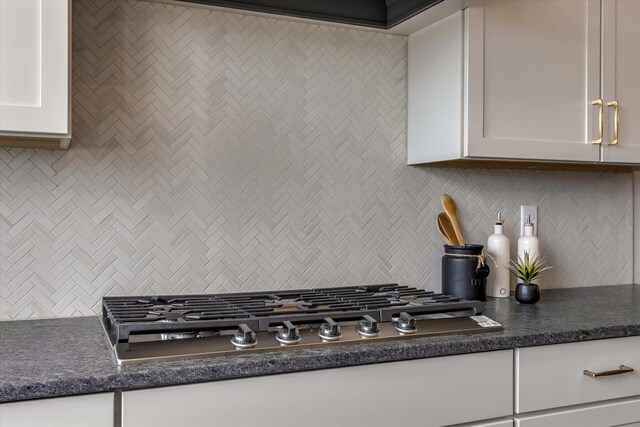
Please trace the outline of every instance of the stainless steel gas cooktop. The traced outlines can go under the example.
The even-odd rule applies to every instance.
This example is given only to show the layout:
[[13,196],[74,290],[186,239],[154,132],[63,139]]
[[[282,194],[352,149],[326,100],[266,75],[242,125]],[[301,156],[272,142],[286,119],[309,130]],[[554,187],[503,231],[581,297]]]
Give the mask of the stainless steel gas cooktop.
[[271,292],[147,297],[103,297],[102,323],[112,345],[117,363],[123,364],[208,357],[244,353],[288,350],[329,345],[339,345],[450,334],[462,334],[501,330],[501,325],[479,314],[482,310],[482,302],[458,299],[451,296],[395,284],[374,285]]

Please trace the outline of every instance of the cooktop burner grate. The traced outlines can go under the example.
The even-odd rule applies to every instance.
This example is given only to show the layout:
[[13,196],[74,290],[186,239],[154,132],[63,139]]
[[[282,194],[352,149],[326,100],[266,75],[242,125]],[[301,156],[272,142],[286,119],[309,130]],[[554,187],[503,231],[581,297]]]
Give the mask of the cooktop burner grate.
[[447,295],[396,284],[373,285],[270,292],[240,293],[176,296],[156,296],[104,297],[102,301],[103,320],[115,342],[127,342],[131,334],[215,331],[237,329],[240,324],[245,324],[254,331],[267,331],[269,327],[282,325],[286,321],[297,324],[322,322],[325,318],[330,317],[335,320],[356,320],[368,315],[381,322],[391,321],[402,312],[414,315],[459,311],[468,311],[471,316],[481,311],[481,302],[463,300]]

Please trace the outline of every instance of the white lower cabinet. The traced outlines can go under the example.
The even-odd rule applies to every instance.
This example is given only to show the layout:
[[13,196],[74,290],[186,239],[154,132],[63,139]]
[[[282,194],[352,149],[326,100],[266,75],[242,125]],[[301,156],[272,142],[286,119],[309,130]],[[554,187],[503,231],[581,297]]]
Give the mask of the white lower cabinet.
[[112,393],[97,394],[15,402],[5,403],[0,404],[0,427],[37,427],[41,426],[52,427],[114,427],[114,397]]
[[527,416],[520,416],[515,418],[515,425],[519,427],[588,427],[623,426],[627,427],[640,426],[640,399],[634,399],[630,400],[620,401],[598,405],[563,410],[559,410],[546,413]]
[[[401,425],[424,426],[438,426],[511,416],[513,401],[513,350],[500,351],[314,371],[133,391],[125,391],[122,395],[122,427],[173,427],[177,425],[202,426],[333,426],[366,427]],[[161,413],[162,417],[152,416]]]
[[[521,413],[630,397],[640,396],[640,336],[620,338],[516,349],[515,402],[515,413]],[[594,377],[583,374],[585,370],[608,375]],[[621,369],[622,365],[636,370],[632,371]]]
[[460,424],[456,426],[458,427],[514,427],[514,422],[513,418],[506,418],[504,419],[487,421],[483,421],[470,423]]

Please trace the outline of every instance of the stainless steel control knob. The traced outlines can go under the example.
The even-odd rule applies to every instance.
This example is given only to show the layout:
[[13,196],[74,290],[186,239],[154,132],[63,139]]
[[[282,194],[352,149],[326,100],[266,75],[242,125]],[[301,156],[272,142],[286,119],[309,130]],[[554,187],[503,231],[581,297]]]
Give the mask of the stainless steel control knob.
[[405,312],[401,312],[399,317],[396,323],[395,327],[398,332],[402,334],[409,334],[417,332],[417,320],[412,316]]
[[364,337],[373,337],[379,335],[380,329],[378,321],[369,315],[365,315],[358,325],[357,330],[360,335]]
[[301,340],[301,336],[299,332],[298,328],[289,321],[285,321],[282,326],[279,330],[276,336],[276,340],[280,343],[284,345],[290,345],[299,343]]
[[254,332],[245,324],[240,324],[237,332],[236,332],[230,342],[238,349],[245,349],[255,347],[258,341]]
[[321,339],[325,341],[332,341],[339,340],[342,336],[340,325],[330,318],[325,318],[323,323],[320,328],[318,334]]

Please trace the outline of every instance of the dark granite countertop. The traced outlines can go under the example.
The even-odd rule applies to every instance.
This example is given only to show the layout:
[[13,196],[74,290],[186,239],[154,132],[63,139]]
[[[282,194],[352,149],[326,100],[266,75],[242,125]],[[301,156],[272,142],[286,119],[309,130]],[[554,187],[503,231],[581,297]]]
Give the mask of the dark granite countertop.
[[640,286],[624,285],[585,288],[545,290],[541,301],[535,306],[520,305],[511,298],[504,300],[489,299],[485,314],[503,324],[505,331],[479,334],[419,338],[408,340],[326,347],[291,351],[142,364],[118,367],[115,363],[97,317],[15,321],[0,322],[0,402],[190,383],[316,369],[496,350],[588,340],[640,335]]

